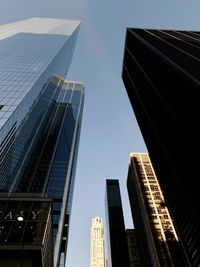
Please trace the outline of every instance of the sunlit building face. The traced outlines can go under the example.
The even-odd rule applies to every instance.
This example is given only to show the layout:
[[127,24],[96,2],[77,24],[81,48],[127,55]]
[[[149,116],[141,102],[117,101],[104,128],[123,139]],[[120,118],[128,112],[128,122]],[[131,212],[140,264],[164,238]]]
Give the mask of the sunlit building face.
[[90,267],[105,267],[105,256],[104,237],[104,229],[102,220],[100,217],[96,217],[92,219],[91,233],[90,246]]
[[[84,87],[82,83],[64,80],[72,59],[79,27],[81,21],[41,18],[32,18],[6,25],[0,26],[0,155],[0,191],[3,198],[0,202],[0,238],[1,242],[0,255],[6,250],[8,255],[15,255],[15,258],[10,258],[9,267],[17,266],[20,261],[27,255],[29,263],[25,266],[52,267],[64,266],[66,259],[69,226],[79,141],[84,99]],[[37,202],[40,198],[48,199],[48,216],[44,217],[40,216],[36,224],[37,212],[31,208],[32,203]],[[20,203],[16,212],[12,207],[14,196]],[[21,208],[28,198],[32,198],[29,203],[31,207]],[[42,240],[35,250],[35,235]],[[7,257],[0,257],[0,266],[4,266],[2,261],[8,261]],[[24,255],[18,253],[23,243]],[[13,247],[12,242],[15,242],[15,254],[12,253]],[[31,249],[27,248],[27,242],[31,244]],[[11,199],[9,208],[5,205]],[[36,263],[36,254],[40,254]],[[46,241],[46,248],[44,252],[43,247]],[[29,225],[29,221],[33,220],[33,224]],[[15,230],[14,224],[18,225]],[[42,214],[38,209],[38,214]],[[51,259],[47,261],[51,254]]]
[[[130,156],[130,161],[128,179],[129,198],[131,203],[136,234],[138,237],[140,254],[142,261],[146,258],[146,260],[154,266],[173,266],[173,264],[184,264],[181,266],[185,266],[181,255],[181,244],[177,234],[172,220],[162,191],[152,165],[148,153],[132,153]],[[147,249],[149,256],[147,257],[141,256],[144,252],[145,244],[149,244]],[[142,245],[140,239],[144,239]]]

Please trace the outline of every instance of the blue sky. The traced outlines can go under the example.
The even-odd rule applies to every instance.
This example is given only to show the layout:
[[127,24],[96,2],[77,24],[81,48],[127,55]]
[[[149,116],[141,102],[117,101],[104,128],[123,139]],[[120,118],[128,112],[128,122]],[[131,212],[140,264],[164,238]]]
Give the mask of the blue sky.
[[105,179],[113,178],[120,180],[121,192],[124,209],[126,227],[132,227],[130,211],[126,187],[126,179],[130,152],[147,152],[131,107],[121,78],[121,74],[126,27],[134,27],[199,30],[200,26],[199,12],[200,4],[198,0],[180,0],[172,1],[154,0],[150,1],[142,0],[67,0],[0,0],[0,25],[35,16],[83,20],[81,26],[68,79],[80,81],[85,84],[86,92],[76,177],[69,243],[67,267],[89,267],[89,248],[91,220],[95,216],[105,217],[104,199],[105,195]]

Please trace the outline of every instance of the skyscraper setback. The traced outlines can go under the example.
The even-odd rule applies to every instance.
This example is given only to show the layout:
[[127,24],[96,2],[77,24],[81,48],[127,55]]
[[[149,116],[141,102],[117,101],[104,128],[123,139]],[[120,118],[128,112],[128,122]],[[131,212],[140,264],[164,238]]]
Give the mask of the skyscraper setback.
[[131,103],[145,142],[150,155],[151,160],[163,191],[171,213],[180,235],[192,266],[199,266],[200,262],[200,226],[199,221],[200,213],[199,182],[198,157],[194,156],[200,147],[199,137],[200,131],[198,126],[199,114],[200,84],[200,76],[199,72],[200,62],[200,33],[196,31],[191,31],[144,29],[135,29],[128,28],[126,35],[122,76]]
[[[28,266],[64,266],[65,263],[72,198],[83,107],[84,99],[84,87],[82,83],[64,80],[63,78],[67,73],[72,58],[80,22],[55,19],[33,18],[0,27],[0,66],[1,70],[0,79],[0,143],[1,147],[0,176],[0,187],[1,191],[0,206],[0,241],[0,266],[18,266],[15,264],[24,264]],[[11,256],[5,259],[6,252]],[[53,240],[50,239],[53,231]]]
[[100,217],[96,217],[92,219],[91,233],[90,246],[90,267],[106,267],[105,262],[105,252],[104,233],[104,229],[102,220]]

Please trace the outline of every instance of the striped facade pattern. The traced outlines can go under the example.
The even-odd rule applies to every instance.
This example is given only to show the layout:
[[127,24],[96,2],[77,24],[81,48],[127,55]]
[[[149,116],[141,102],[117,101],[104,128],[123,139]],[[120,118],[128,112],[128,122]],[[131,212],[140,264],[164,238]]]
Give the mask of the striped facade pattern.
[[192,266],[199,266],[200,262],[200,227],[198,218],[200,217],[199,178],[199,161],[198,157],[194,156],[200,148],[200,131],[198,125],[200,110],[199,106],[200,94],[200,32],[195,31],[152,29],[148,29],[128,28],[126,35],[122,76],[129,98],[150,156],[156,173],[163,190],[171,212]]

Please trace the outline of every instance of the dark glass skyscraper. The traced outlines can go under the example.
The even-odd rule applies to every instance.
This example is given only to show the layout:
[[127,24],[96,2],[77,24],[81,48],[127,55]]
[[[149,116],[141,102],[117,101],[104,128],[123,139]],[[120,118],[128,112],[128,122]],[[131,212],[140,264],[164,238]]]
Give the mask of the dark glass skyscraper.
[[199,150],[200,144],[200,128],[198,127],[199,113],[200,85],[200,75],[199,71],[200,63],[200,36],[199,32],[187,31],[163,30],[135,29],[127,29],[124,54],[122,77],[132,106],[150,155],[153,165],[168,204],[173,219],[183,242],[192,266],[200,266],[200,226],[199,221],[200,213],[200,209],[199,186],[200,188],[198,164],[199,160],[195,152]]
[[[70,21],[40,18],[20,22],[5,26],[5,35],[9,27],[16,35],[3,39],[0,51],[3,59],[2,64],[7,63],[5,77],[1,76],[1,98],[2,104],[0,126],[1,141],[0,184],[1,191],[0,198],[0,266],[47,267],[63,267],[65,264],[72,199],[79,141],[84,98],[84,85],[77,82],[67,81],[58,75],[65,75],[69,67],[73,52],[77,33],[76,29],[79,24],[75,21]],[[6,72],[12,72],[17,76],[9,79]],[[0,28],[0,37],[3,36],[4,29]],[[9,263],[5,257],[6,252],[9,256]],[[15,33],[16,29],[24,33]],[[15,59],[18,60],[18,64],[14,64]]]
[[108,267],[130,267],[129,259],[128,248],[126,237],[125,227],[120,192],[119,181],[115,179],[106,179],[106,203],[105,201],[106,208],[106,222],[107,238],[108,260]]

